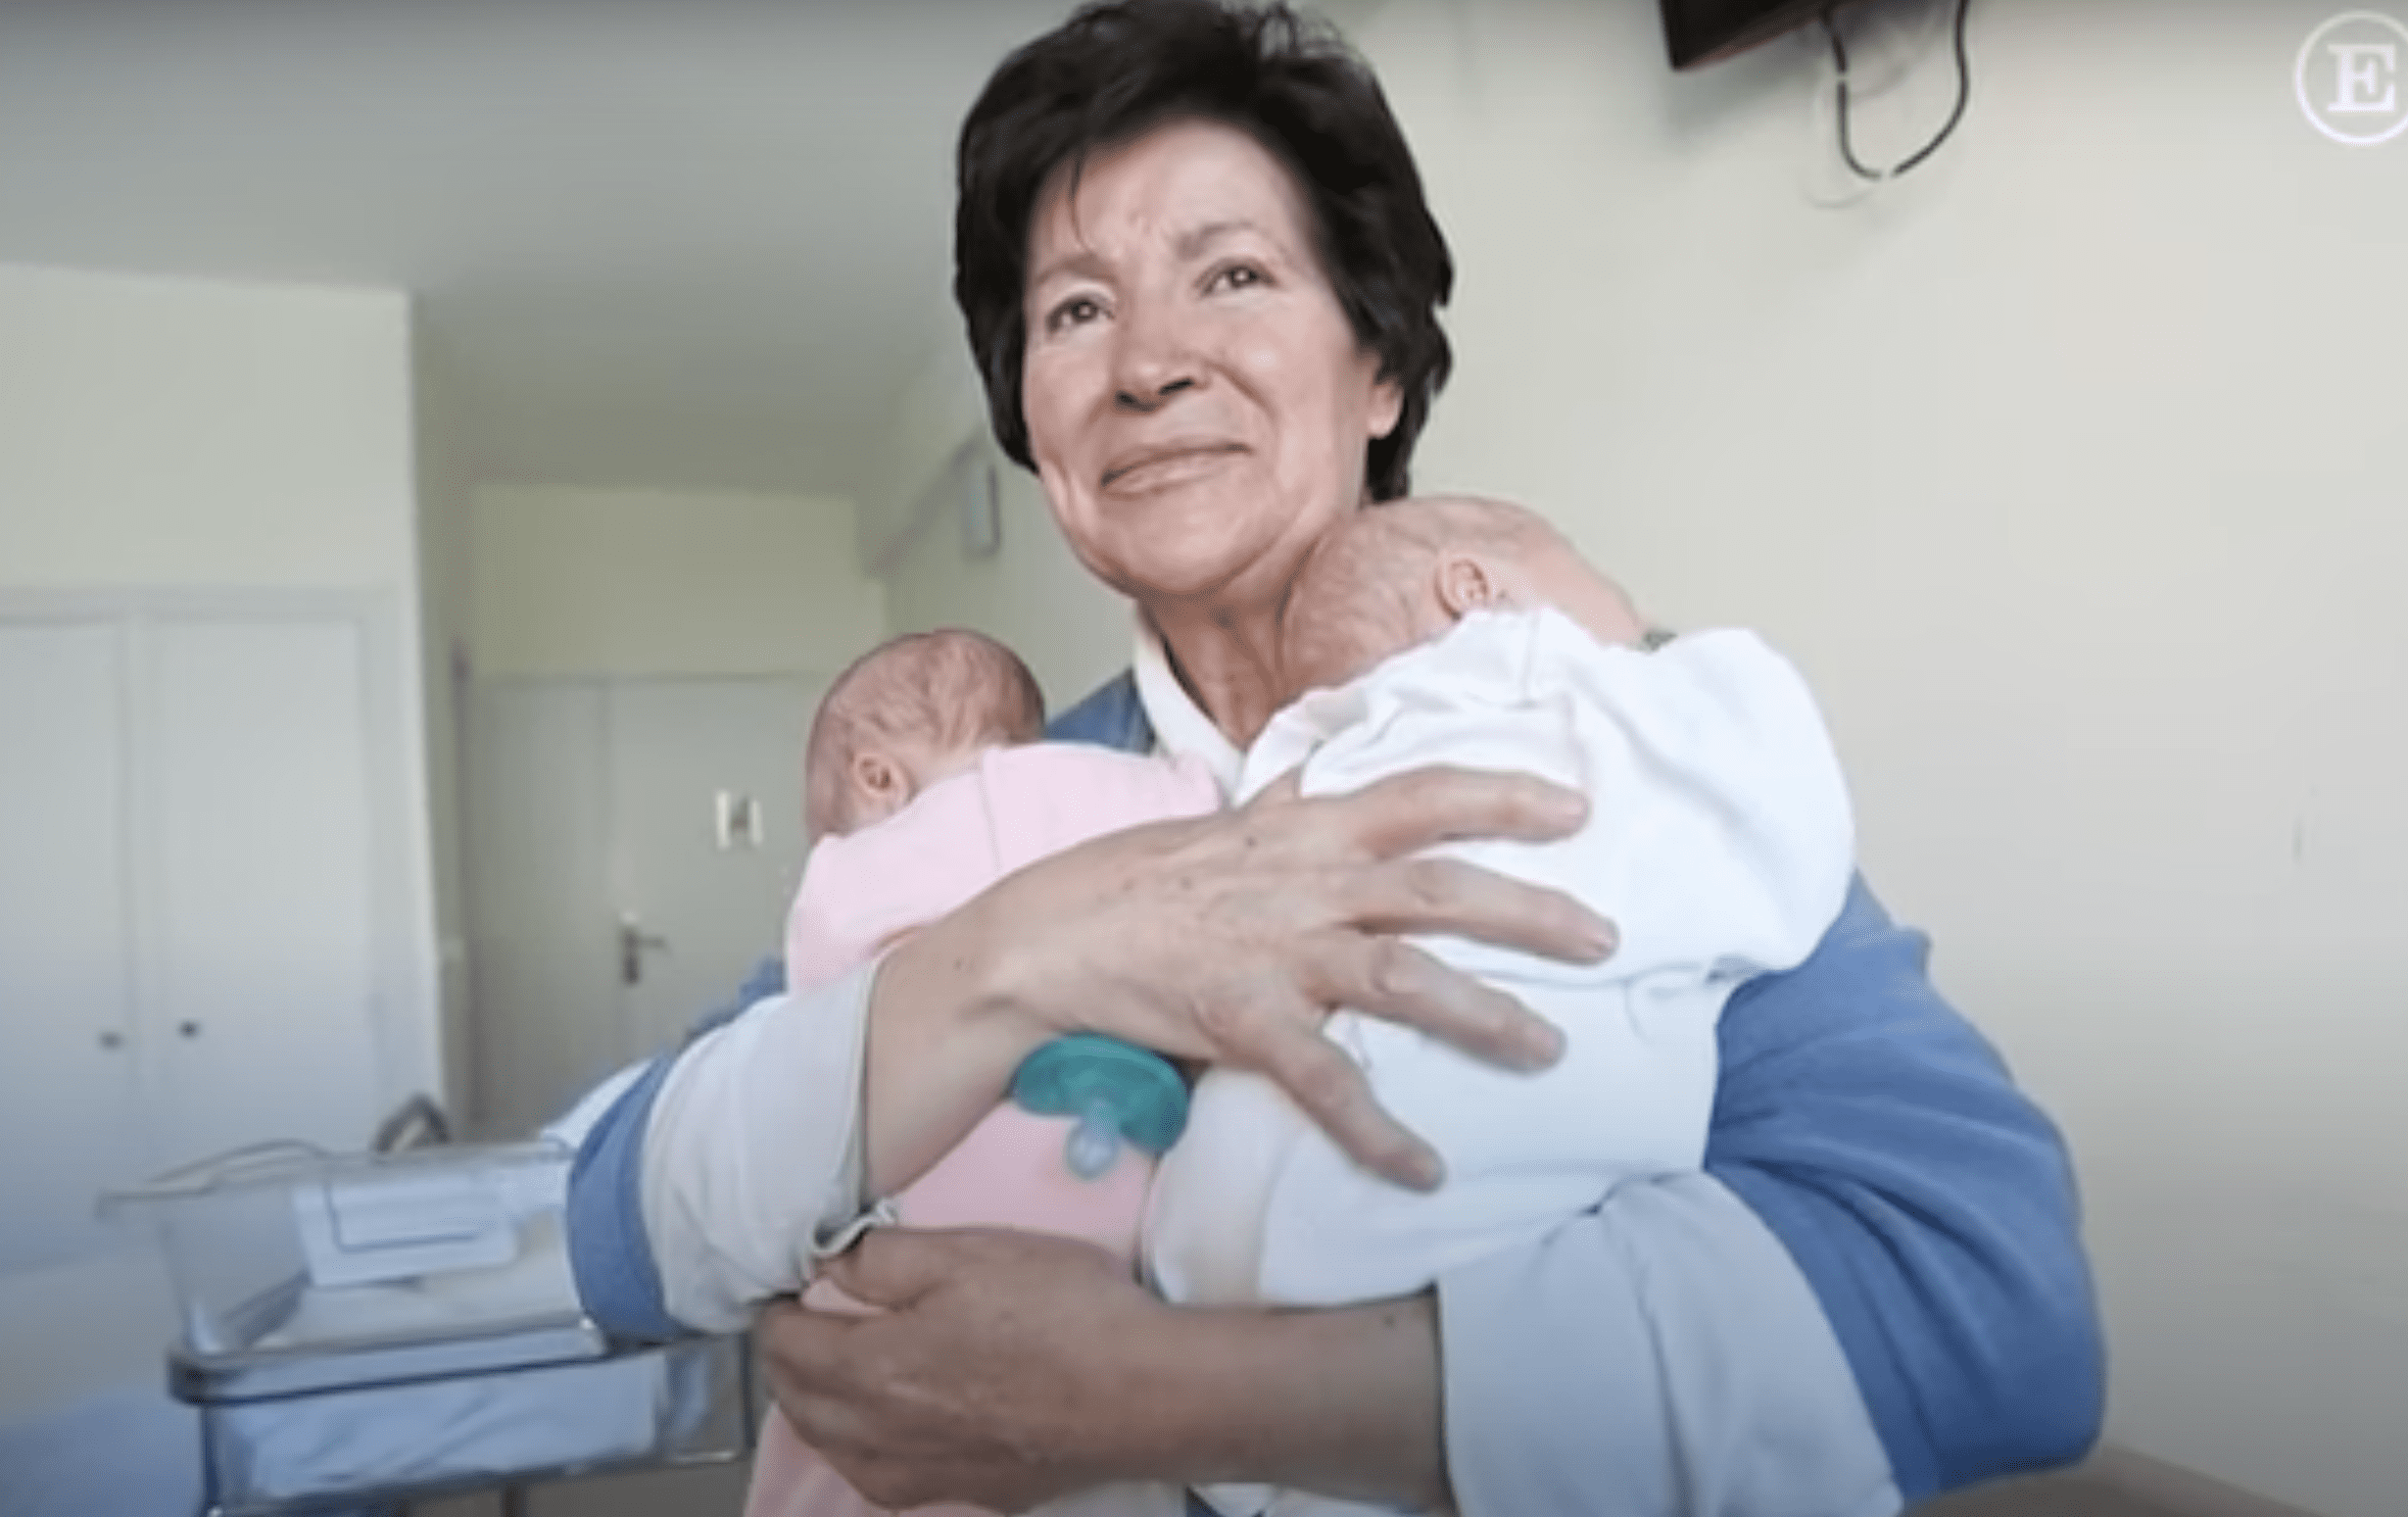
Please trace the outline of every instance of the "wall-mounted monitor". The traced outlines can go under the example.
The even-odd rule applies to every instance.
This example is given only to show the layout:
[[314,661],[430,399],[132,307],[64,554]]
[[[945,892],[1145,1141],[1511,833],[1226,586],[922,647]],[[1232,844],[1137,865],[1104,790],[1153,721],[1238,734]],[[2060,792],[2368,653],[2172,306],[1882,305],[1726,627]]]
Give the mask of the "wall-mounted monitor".
[[1677,70],[1687,70],[1715,62],[1809,21],[1829,6],[1832,0],[1661,0],[1670,63]]

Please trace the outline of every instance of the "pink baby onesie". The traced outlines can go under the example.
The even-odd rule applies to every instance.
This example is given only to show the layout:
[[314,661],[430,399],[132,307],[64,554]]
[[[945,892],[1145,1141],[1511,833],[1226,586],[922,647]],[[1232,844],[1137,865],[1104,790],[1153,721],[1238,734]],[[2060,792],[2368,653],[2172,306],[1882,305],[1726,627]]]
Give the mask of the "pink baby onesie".
[[[808,858],[789,924],[785,956],[790,994],[826,983],[879,953],[902,935],[954,909],[997,880],[1031,862],[1097,836],[1139,823],[1210,812],[1222,804],[1217,786],[1200,761],[1145,758],[1084,744],[1046,743],[987,750],[973,768],[933,785],[896,815],[854,834],[821,840]],[[1067,1166],[1063,1152],[1074,1118],[1035,1115],[1007,1102],[995,1109],[895,1200],[903,1224],[930,1228],[1006,1226],[1083,1239],[1104,1248],[1132,1269],[1153,1159],[1126,1144],[1112,1169],[1092,1180],[1080,1180]],[[871,1517],[883,1510],[869,1504],[795,1436],[774,1406],[765,1417],[745,1517]],[[969,1517],[979,1509],[951,1505],[915,1508],[916,1517]],[[804,1298],[815,1306],[844,1305],[833,1289],[814,1285]]]

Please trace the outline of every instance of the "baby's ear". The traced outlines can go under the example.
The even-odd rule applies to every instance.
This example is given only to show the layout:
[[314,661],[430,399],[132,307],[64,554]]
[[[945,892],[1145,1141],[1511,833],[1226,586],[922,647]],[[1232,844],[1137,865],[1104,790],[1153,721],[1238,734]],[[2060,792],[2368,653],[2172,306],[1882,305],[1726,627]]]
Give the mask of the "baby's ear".
[[1461,549],[1449,549],[1441,552],[1433,568],[1434,586],[1439,603],[1450,619],[1460,619],[1471,611],[1499,604],[1506,599],[1505,589],[1492,567],[1477,555]]
[[910,779],[903,767],[888,755],[875,750],[865,750],[854,754],[849,766],[852,783],[874,815],[882,817],[898,809],[910,799]]

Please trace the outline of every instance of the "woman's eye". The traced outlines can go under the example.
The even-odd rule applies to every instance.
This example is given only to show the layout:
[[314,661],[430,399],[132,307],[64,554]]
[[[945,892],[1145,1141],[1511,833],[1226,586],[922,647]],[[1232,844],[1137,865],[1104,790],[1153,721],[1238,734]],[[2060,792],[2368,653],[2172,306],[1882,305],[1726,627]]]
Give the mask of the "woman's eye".
[[1249,265],[1234,265],[1224,269],[1215,275],[1213,283],[1219,287],[1236,289],[1259,285],[1265,282],[1265,276],[1261,269]]
[[1101,314],[1100,304],[1090,297],[1082,296],[1069,299],[1054,308],[1046,318],[1045,326],[1048,331],[1057,331],[1071,325],[1082,324],[1094,318]]

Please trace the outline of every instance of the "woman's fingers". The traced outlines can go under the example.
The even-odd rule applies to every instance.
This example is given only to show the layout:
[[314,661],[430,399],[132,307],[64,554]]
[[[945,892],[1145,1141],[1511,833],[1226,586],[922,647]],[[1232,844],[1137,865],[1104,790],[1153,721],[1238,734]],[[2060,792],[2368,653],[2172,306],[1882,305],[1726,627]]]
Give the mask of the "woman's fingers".
[[940,1243],[932,1243],[943,1234],[874,1227],[862,1236],[851,1248],[823,1262],[821,1276],[849,1296],[870,1306],[892,1309],[906,1305],[945,1280],[951,1257]]
[[1418,947],[1394,938],[1347,935],[1324,942],[1313,975],[1312,993],[1323,1004],[1355,1009],[1421,1030],[1471,1055],[1510,1068],[1536,1070],[1551,1066],[1564,1051],[1561,1031],[1511,997],[1450,967]]
[[795,1297],[781,1297],[765,1304],[755,1318],[755,1334],[767,1350],[761,1355],[776,1388],[803,1395],[807,1384],[801,1368],[826,1361],[848,1325],[840,1317],[804,1308]]
[[1431,765],[1385,778],[1331,803],[1355,813],[1354,834],[1374,856],[1389,857],[1415,853],[1446,842],[1482,838],[1539,842],[1557,840],[1577,830],[1587,818],[1588,803],[1579,793],[1522,773]]
[[1448,933],[1570,962],[1595,962],[1609,956],[1618,943],[1613,924],[1563,892],[1534,886],[1455,858],[1411,856],[1363,870],[1354,878],[1347,915],[1364,931],[1375,933]]
[[1587,816],[1587,802],[1577,794],[1527,775],[1431,766],[1389,778],[1349,795],[1305,803],[1316,810],[1279,818],[1275,808],[1297,804],[1297,774],[1282,775],[1248,808],[1263,807],[1282,832],[1328,828],[1373,861],[1352,872],[1342,913],[1362,931],[1376,933],[1444,932],[1573,962],[1593,962],[1610,954],[1617,944],[1613,924],[1565,894],[1525,884],[1453,858],[1414,856],[1440,843],[1468,840],[1551,841],[1577,830]]
[[1438,1152],[1376,1104],[1361,1066],[1312,1025],[1292,1019],[1265,1021],[1265,1035],[1246,1062],[1277,1085],[1343,1151],[1369,1169],[1400,1185],[1422,1191],[1435,1190],[1445,1176]]
[[832,1396],[818,1371],[841,1362],[847,1336],[861,1320],[806,1308],[791,1297],[767,1303],[755,1317],[754,1334],[772,1396],[798,1428],[817,1427],[843,1406],[842,1396]]

